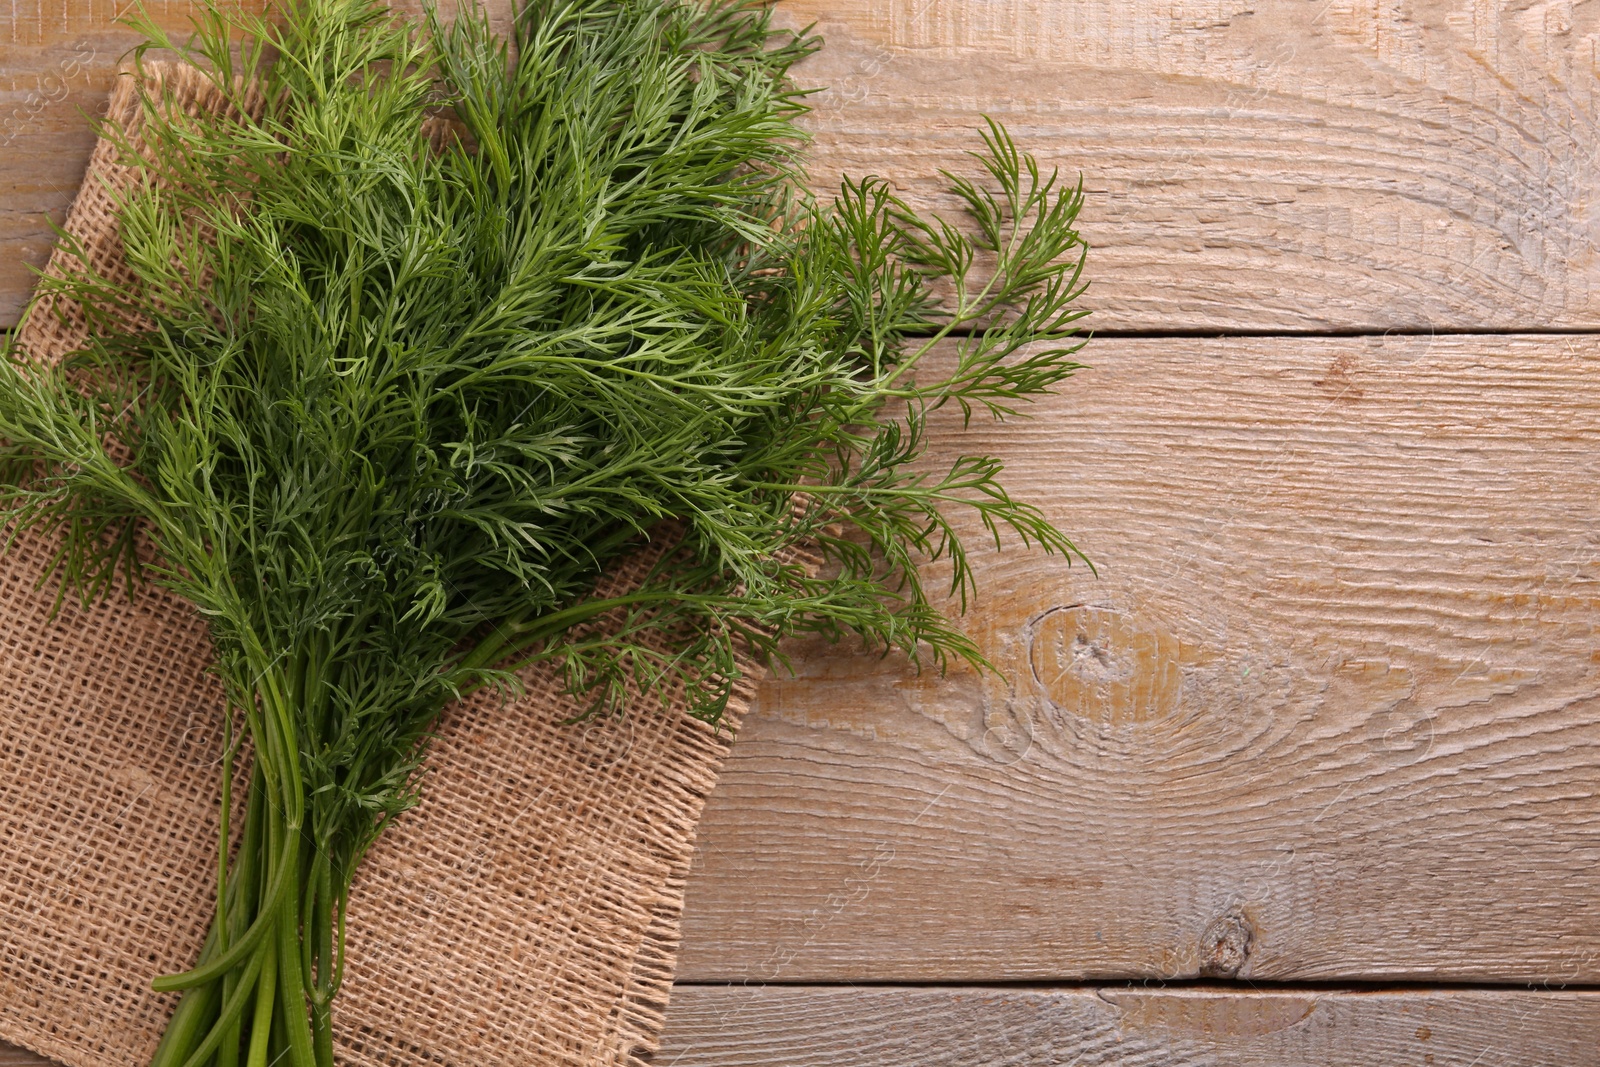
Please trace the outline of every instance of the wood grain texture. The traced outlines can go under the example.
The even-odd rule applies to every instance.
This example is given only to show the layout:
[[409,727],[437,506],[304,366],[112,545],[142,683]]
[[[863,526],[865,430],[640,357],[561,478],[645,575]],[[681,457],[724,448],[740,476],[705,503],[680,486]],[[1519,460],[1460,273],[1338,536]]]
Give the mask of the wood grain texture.
[[[1006,676],[914,674],[897,661],[798,647],[795,675],[767,683],[708,810],[688,899],[679,977],[707,981],[989,980],[1227,976],[1291,980],[1403,977],[1572,983],[1600,981],[1600,337],[1439,337],[1336,339],[1097,340],[1086,354],[1094,365],[1023,423],[975,428],[959,446],[1009,458],[1006,484],[1080,539],[1100,575],[1025,551],[983,554],[969,630]],[[933,447],[948,456],[958,448],[944,424]]]
[[[1000,117],[1046,161],[1083,174],[1090,197],[1083,225],[1093,245],[1091,299],[1100,329],[1319,329],[1592,327],[1598,325],[1596,60],[1600,7],[1590,2],[1501,3],[1494,0],[1151,0],[784,0],[783,18],[799,26],[815,21],[829,45],[803,68],[803,81],[831,89],[815,98],[816,180],[830,186],[840,171],[887,174],[915,203],[940,205],[938,168],[965,168],[982,112]],[[80,112],[101,107],[112,70],[132,37],[109,27],[128,0],[45,5],[29,0],[0,0],[0,323],[12,322],[51,239],[44,216],[62,213],[82,173],[91,138]],[[184,0],[156,0],[157,17],[181,25],[188,6]]]
[[1243,992],[1222,989],[1142,990],[1138,989],[691,987],[675,990],[663,1049],[654,1062],[666,1067],[1043,1067],[1438,1067],[1596,1067],[1600,1064],[1600,995],[1591,993],[1477,991],[1397,992]]
[[782,8],[797,25],[814,20],[829,44],[803,74],[831,91],[816,98],[817,179],[829,183],[839,171],[889,175],[912,201],[941,203],[937,170],[960,161],[984,113],[1003,119],[1021,142],[1070,174],[1082,172],[1090,201],[1083,220],[1091,245],[1091,298],[1099,329],[1343,329],[1589,326],[1597,322],[1596,42],[1600,40],[1600,7],[1592,3],[1477,0],[1123,0],[789,0]]
[[[680,986],[673,995],[664,1045],[654,1061],[663,1067],[1098,1067],[1483,1067],[1600,1067],[1600,993],[1552,991],[1250,992],[1226,989],[1135,989],[740,987]],[[48,1062],[20,1049],[0,1045],[0,1067],[50,1067]]]

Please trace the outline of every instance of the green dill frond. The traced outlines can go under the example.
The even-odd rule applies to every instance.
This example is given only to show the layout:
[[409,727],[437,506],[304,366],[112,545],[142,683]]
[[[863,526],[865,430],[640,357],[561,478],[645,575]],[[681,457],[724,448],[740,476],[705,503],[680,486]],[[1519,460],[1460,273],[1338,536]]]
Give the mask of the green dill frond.
[[[414,804],[427,731],[446,702],[487,686],[513,689],[520,666],[556,660],[596,714],[618,711],[638,689],[685,694],[692,713],[716,723],[738,674],[741,648],[777,660],[787,636],[848,638],[934,666],[985,659],[923,588],[925,567],[942,560],[962,608],[977,582],[954,515],[973,511],[989,536],[1073,558],[1078,549],[1036,506],[1008,494],[998,458],[928,454],[926,418],[942,406],[1007,419],[1075,373],[1085,245],[1075,226],[1083,191],[1045,172],[992,121],[976,153],[985,181],[946,175],[966,218],[921,217],[874,177],[818,199],[802,184],[804,95],[789,73],[819,42],[772,26],[767,5],[746,0],[527,0],[503,41],[480,12],[408,23],[372,0],[288,0],[262,18],[203,4],[192,38],[181,42],[143,18],[140,57],[173,52],[202,69],[222,107],[189,114],[154,84],[143,102],[138,180],[117,207],[134,288],[87,268],[42,282],[44,292],[83,304],[94,328],[85,350],[53,369],[12,351],[0,366],[0,511],[13,525],[60,538],[51,577],[89,600],[147,576],[186,596],[208,622],[229,702],[244,715],[255,754],[247,845],[219,886],[219,923],[199,968],[159,984],[189,990],[156,1064],[235,1063],[252,1036],[293,1067],[330,1065],[328,1005],[341,980],[343,901],[358,861],[388,821]],[[680,541],[635,591],[601,597],[595,582],[612,564],[669,529]],[[270,1020],[243,994],[269,970],[268,951],[286,962]],[[792,561],[801,544],[824,557],[818,574]]]

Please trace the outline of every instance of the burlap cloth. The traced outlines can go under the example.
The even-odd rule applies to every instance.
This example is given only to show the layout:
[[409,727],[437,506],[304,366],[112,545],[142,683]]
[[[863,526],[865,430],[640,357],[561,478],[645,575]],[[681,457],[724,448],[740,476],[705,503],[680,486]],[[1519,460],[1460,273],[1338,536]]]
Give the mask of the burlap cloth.
[[[654,1048],[670,988],[681,906],[697,820],[728,749],[728,738],[674,708],[637,700],[626,718],[583,726],[560,725],[581,708],[562,694],[554,670],[527,671],[528,695],[508,705],[490,696],[447,710],[433,746],[421,804],[385,833],[358,876],[350,906],[347,980],[336,1009],[337,1059],[349,1065],[637,1065]],[[186,603],[158,589],[83,611],[70,601],[51,619],[54,590],[35,588],[52,544],[25,537],[0,559],[0,1037],[75,1067],[128,1067],[149,1061],[177,997],[149,992],[151,977],[192,966],[213,911],[221,692],[206,670],[210,650],[204,628]],[[128,176],[102,141],[65,226],[103,271],[121,262],[108,191]],[[65,324],[43,307],[29,317],[19,338],[36,358],[56,358],[78,346],[83,329],[67,307]],[[126,76],[112,93],[109,116],[137,137],[137,95]],[[162,75],[189,106],[210,106],[201,78],[181,67]],[[608,588],[625,589],[650,561],[646,553],[607,578]],[[751,698],[751,663],[727,713],[734,725]]]

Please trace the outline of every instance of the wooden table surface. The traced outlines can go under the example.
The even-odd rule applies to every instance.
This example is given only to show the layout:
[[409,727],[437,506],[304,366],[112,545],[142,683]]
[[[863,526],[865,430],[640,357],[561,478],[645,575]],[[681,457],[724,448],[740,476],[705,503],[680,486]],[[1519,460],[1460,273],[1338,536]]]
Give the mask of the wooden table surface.
[[[767,683],[705,821],[662,1065],[720,1065],[1414,1065],[1600,1067],[1600,188],[1600,1],[1579,0],[785,0],[783,19],[817,23],[829,44],[802,72],[815,85],[815,180],[876,171],[917,204],[939,206],[938,168],[964,169],[981,114],[1002,118],[1026,147],[1085,180],[1094,340],[1085,372],[1027,422],[978,432],[978,443],[1008,458],[1012,487],[1038,500],[1096,561],[1100,576],[1019,551],[982,555],[983,596],[967,623],[1006,678],[913,676],[898,663],[801,648],[796,675]],[[128,36],[109,27],[117,0],[0,0],[0,324],[11,323],[82,171],[91,137],[77,110],[97,107]],[[166,0],[157,15],[180,22],[186,3]],[[40,1061],[0,1049],[4,1067]]]

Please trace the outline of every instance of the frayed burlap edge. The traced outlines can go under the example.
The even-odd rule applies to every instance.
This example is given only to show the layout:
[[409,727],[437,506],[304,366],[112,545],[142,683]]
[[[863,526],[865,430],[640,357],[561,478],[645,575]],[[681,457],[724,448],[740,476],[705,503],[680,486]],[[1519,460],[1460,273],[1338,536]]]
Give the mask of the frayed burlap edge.
[[[527,695],[504,704],[489,695],[450,708],[440,721],[419,807],[398,821],[371,853],[352,892],[347,980],[335,1015],[339,1059],[353,1067],[437,1064],[642,1066],[655,1049],[669,995],[696,824],[728,750],[728,736],[688,717],[678,705],[639,698],[627,718],[574,727],[562,723],[578,710],[552,668],[526,672]],[[24,537],[0,563],[0,1037],[75,1067],[123,1067],[148,1060],[175,1000],[149,992],[150,977],[191,963],[211,915],[221,695],[209,674],[205,631],[185,604],[158,590],[84,609],[70,603],[52,617],[52,592],[35,588],[51,545]],[[115,190],[130,180],[112,145],[101,141],[65,226],[96,271],[129,279],[114,229]],[[17,339],[35,359],[57,359],[82,343],[84,317],[72,306],[43,301],[33,308]],[[191,68],[151,67],[179,107],[215,107],[218,94]],[[108,115],[138,144],[138,92],[126,76],[113,91]],[[658,542],[608,576],[602,586],[615,592],[636,583],[665,545]],[[756,664],[746,662],[725,723],[735,727],[752,698]],[[70,256],[58,248],[51,270],[68,269]]]

